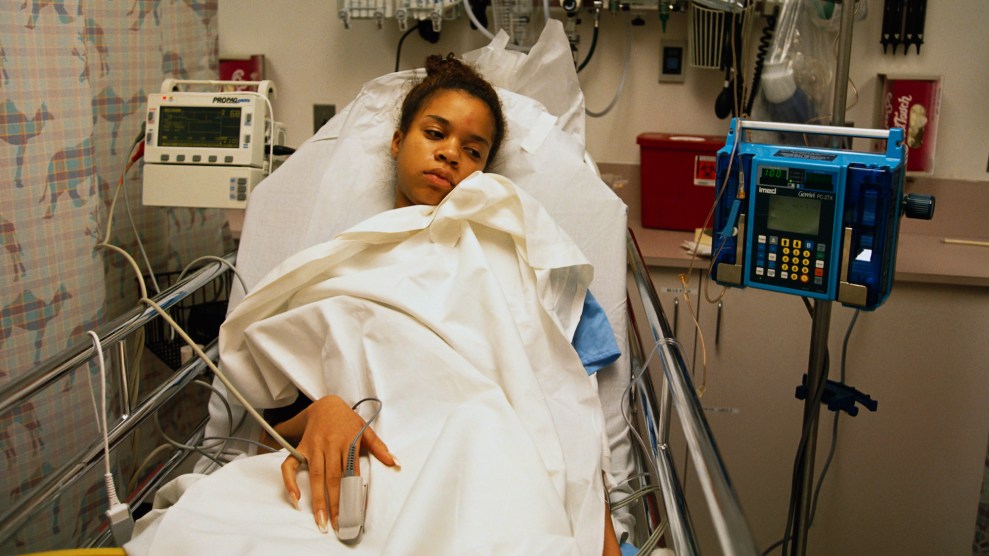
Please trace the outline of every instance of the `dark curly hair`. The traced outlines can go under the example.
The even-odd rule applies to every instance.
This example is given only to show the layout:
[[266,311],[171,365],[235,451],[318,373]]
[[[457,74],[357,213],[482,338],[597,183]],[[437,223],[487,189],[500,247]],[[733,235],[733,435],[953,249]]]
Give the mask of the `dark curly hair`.
[[470,95],[485,103],[490,110],[495,126],[495,131],[487,162],[489,166],[497,154],[505,135],[506,123],[499,98],[493,87],[474,68],[459,60],[451,53],[445,57],[438,55],[431,55],[425,60],[426,76],[415,82],[402,103],[399,129],[403,134],[407,133],[416,115],[433,95],[440,91],[447,90],[461,91]]

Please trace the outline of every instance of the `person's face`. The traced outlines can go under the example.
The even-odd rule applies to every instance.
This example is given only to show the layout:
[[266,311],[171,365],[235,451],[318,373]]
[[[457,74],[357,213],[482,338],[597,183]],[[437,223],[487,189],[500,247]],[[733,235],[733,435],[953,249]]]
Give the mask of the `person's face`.
[[460,181],[474,172],[485,169],[495,131],[495,122],[490,110],[484,102],[462,91],[442,90],[433,95],[415,116],[407,132],[395,131],[390,150],[397,164],[396,208],[414,205],[437,205]]

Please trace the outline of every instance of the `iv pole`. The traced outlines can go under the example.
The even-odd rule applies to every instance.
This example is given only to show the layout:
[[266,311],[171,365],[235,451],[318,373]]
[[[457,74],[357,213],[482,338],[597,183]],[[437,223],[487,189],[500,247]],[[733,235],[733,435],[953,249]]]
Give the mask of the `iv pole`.
[[[820,409],[820,394],[827,379],[825,365],[832,305],[831,301],[816,300],[814,304],[807,384],[803,421],[807,437],[802,439],[799,485],[796,501],[797,512],[794,524],[793,546],[795,556],[805,556],[807,548],[807,536],[812,499],[813,479]],[[852,32],[854,21],[854,0],[837,0],[842,6],[839,34],[839,46],[835,77],[835,89],[831,122],[831,126],[844,126],[846,108]],[[839,138],[834,138],[834,147],[838,147]]]

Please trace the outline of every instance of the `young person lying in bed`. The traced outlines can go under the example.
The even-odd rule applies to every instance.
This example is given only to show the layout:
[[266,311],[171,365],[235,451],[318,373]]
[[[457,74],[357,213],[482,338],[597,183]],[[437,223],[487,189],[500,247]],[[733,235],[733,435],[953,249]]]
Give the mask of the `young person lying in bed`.
[[[410,90],[403,102],[400,121],[391,141],[391,154],[396,164],[395,209],[416,205],[437,205],[465,178],[478,171],[484,171],[497,154],[506,132],[506,126],[498,96],[492,86],[474,70],[451,56],[430,56],[426,63],[427,75]],[[348,446],[366,422],[343,400],[334,394],[310,402],[307,398],[281,411],[267,412],[274,422],[282,421],[274,427],[307,458],[312,492],[312,509],[320,531],[327,532],[327,520],[336,529],[340,479]],[[615,360],[619,354],[602,310],[588,293],[583,316],[573,341],[586,367],[592,372]],[[369,426],[363,434],[358,446],[387,466],[399,468],[399,461]],[[301,463],[289,455],[281,466],[285,488],[297,507],[302,495],[296,480]],[[606,508],[604,554],[618,554],[619,550],[609,513]],[[592,349],[581,350],[581,337],[591,339]],[[606,338],[605,349],[601,349],[600,337]]]

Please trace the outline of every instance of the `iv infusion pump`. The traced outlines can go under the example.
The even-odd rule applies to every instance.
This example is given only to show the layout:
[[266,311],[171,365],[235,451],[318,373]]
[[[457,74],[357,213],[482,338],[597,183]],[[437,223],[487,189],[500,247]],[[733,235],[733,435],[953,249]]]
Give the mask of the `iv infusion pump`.
[[[198,81],[169,79],[163,82],[160,93],[149,95],[147,104],[143,188],[144,205],[244,209],[251,191],[271,170],[270,145],[284,145],[285,128],[271,119],[269,98],[275,93],[271,81],[248,82],[242,81]],[[186,92],[178,89],[190,85],[229,86],[257,86],[258,91],[206,92]]]
[[[839,303],[871,311],[883,303],[892,289],[900,216],[929,219],[933,216],[934,197],[915,195],[903,196],[905,152],[902,129],[880,130],[733,120],[726,143],[717,156],[717,197],[714,214],[712,279],[724,286],[753,287]],[[817,134],[841,138],[860,137],[886,141],[885,153],[874,153],[749,142],[742,139],[744,130]]]

